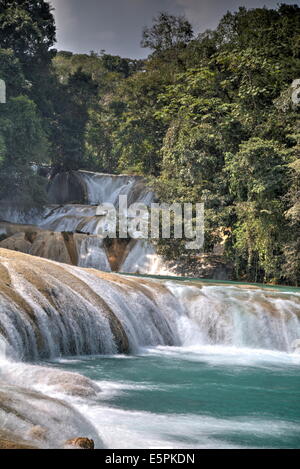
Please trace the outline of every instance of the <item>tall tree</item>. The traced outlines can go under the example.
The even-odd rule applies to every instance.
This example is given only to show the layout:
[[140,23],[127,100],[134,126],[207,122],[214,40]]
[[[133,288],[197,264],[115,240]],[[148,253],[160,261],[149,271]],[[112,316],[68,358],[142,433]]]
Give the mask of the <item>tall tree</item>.
[[165,12],[161,12],[156,18],[154,18],[152,27],[146,27],[143,32],[143,38],[141,42],[141,47],[152,49],[155,53],[159,53],[163,51],[184,46],[190,42],[193,36],[193,30],[191,25],[185,17],[171,15]]
[[41,124],[36,105],[27,97],[22,96],[9,99],[7,104],[0,106],[0,143],[0,153],[2,145],[2,160],[0,168],[0,199],[36,204],[44,202],[43,189],[39,180],[34,174],[32,167],[36,164],[47,161],[47,154],[48,146],[46,137]]
[[47,56],[51,47],[55,44],[56,30],[53,16],[51,11],[52,9],[49,3],[43,0],[1,0],[0,5],[0,47],[7,49],[12,49],[17,57],[24,63],[34,58]]

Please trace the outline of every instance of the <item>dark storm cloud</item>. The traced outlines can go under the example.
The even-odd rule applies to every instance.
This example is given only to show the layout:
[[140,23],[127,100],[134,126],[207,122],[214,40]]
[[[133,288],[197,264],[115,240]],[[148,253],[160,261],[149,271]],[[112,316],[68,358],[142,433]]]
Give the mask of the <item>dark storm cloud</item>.
[[[243,5],[249,8],[266,6],[275,8],[279,0],[267,0],[263,2],[255,0],[131,0],[50,0],[55,9],[55,14],[58,30],[58,48],[78,52],[99,51],[104,48],[108,53],[135,58],[145,57],[148,53],[139,46],[144,25],[150,25],[153,17],[160,11],[166,11],[176,14],[185,14],[192,23],[196,32],[215,27],[222,16],[227,10],[236,11],[239,6]],[[287,3],[297,3],[297,0],[284,2]]]

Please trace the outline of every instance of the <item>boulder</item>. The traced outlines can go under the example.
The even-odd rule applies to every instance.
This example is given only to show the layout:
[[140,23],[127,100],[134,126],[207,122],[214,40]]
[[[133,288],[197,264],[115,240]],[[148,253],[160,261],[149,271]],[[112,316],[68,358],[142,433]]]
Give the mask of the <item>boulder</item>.
[[94,450],[95,448],[94,440],[86,438],[82,437],[78,437],[78,438],[71,439],[65,442],[65,449],[75,449]]

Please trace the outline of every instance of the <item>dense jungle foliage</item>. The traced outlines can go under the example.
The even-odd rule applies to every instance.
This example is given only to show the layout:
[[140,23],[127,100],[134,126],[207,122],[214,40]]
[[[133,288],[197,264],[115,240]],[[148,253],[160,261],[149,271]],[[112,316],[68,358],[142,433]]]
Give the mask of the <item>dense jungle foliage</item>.
[[[144,175],[163,202],[205,202],[206,230],[205,252],[211,251],[216,243],[224,241],[224,259],[234,264],[236,277],[248,280],[300,284],[300,133],[299,108],[292,99],[292,82],[300,77],[300,8],[296,5],[281,4],[276,10],[261,8],[249,10],[241,8],[235,13],[228,12],[215,30],[196,35],[186,18],[161,13],[143,33],[142,46],[152,51],[144,61],[112,56],[103,51],[82,55],[55,50],[56,30],[51,7],[44,0],[0,0],[0,76],[7,84],[7,104],[0,106],[0,199],[21,197],[29,203],[42,203],[45,199],[43,181],[34,170],[35,165],[52,165],[53,173],[81,169],[112,173],[127,173]],[[196,253],[184,253],[183,244],[176,240],[162,240],[158,249],[168,258]]]

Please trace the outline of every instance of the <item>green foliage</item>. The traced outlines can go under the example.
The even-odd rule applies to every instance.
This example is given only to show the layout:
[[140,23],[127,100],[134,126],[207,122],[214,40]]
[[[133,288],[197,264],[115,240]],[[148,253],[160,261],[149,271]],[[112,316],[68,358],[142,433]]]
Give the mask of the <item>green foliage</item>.
[[32,203],[42,203],[44,199],[43,183],[34,173],[32,165],[47,162],[49,142],[46,136],[49,130],[50,115],[52,107],[50,103],[51,63],[54,52],[49,49],[55,44],[55,26],[50,4],[42,0],[37,1],[27,0],[20,1],[14,0],[1,0],[0,8],[0,76],[6,83],[8,102],[0,106],[0,146],[1,162],[0,175],[1,185],[0,198]]
[[[145,61],[133,60],[105,53],[75,54],[65,51],[57,53],[51,48],[55,43],[55,25],[49,4],[41,0],[2,0],[0,4],[0,78],[6,79],[9,103],[0,109],[0,160],[1,198],[11,194],[20,194],[28,200],[42,201],[42,186],[31,170],[32,163],[46,163],[49,153],[54,171],[85,169],[113,173],[123,172],[144,175],[162,202],[205,202],[206,226],[205,251],[210,254],[219,243],[225,241],[223,259],[235,265],[236,277],[251,281],[286,282],[300,285],[300,216],[299,109],[292,106],[290,86],[293,80],[300,77],[300,8],[296,5],[281,5],[276,9],[259,8],[248,10],[242,7],[235,13],[226,13],[215,31],[206,31],[195,37],[190,24],[185,18],[161,13],[143,33],[142,46],[153,50]],[[187,253],[181,240],[161,240],[158,246],[159,252],[170,259],[199,253]]]
[[56,32],[53,17],[49,3],[43,0],[1,0],[0,7],[0,46],[4,49],[12,49],[20,60],[24,62],[31,58],[35,58],[38,56],[47,55],[50,48],[54,45]]
[[7,98],[17,96],[25,92],[26,88],[26,83],[25,79],[20,62],[15,56],[12,50],[8,49],[0,49],[0,75],[1,79],[5,81],[7,90]]
[[294,133],[290,137],[294,142],[295,144],[290,151],[293,162],[289,164],[290,173],[289,174],[289,189],[286,196],[289,208],[286,214],[286,218],[289,223],[289,228],[290,232],[285,244],[284,252],[286,261],[284,267],[287,277],[292,280],[295,285],[300,285],[300,159],[299,155],[300,145],[300,120],[297,119],[294,126]]
[[234,196],[236,201],[243,201],[256,202],[262,206],[270,200],[281,197],[284,193],[285,185],[287,181],[286,177],[287,167],[287,150],[283,150],[280,144],[273,141],[268,141],[255,137],[240,145],[240,149],[236,154],[228,153],[226,156],[226,170],[229,174],[230,187],[231,191]]
[[243,277],[250,279],[256,282],[273,282],[277,283],[281,281],[283,276],[281,271],[282,255],[282,249],[287,233],[284,227],[285,223],[283,205],[279,200],[270,200],[266,201],[265,208],[261,208],[253,202],[238,203],[236,208],[237,218],[237,222],[234,226],[233,238],[235,242],[234,246],[236,273],[238,278]]
[[118,163],[112,152],[112,144],[110,136],[110,123],[106,118],[106,114],[102,111],[92,109],[89,113],[89,117],[86,128],[85,143],[86,162],[88,169],[103,172],[115,173]]
[[141,43],[142,47],[149,48],[155,51],[155,53],[160,53],[166,50],[184,46],[192,39],[193,35],[192,27],[185,17],[177,17],[164,12],[162,12],[153,20],[153,24],[151,28],[145,28],[143,32],[143,38]]
[[[168,202],[206,202],[206,238],[205,249],[208,253],[219,241],[218,232],[227,230],[230,235],[225,244],[225,257],[235,264],[237,277],[247,280],[299,283],[299,177],[298,166],[299,150],[297,132],[293,131],[296,114],[291,108],[290,84],[299,74],[299,52],[296,46],[300,33],[299,21],[300,9],[295,6],[282,6],[277,10],[258,9],[252,10],[240,9],[238,13],[226,15],[215,32],[207,32],[187,47],[185,53],[186,70],[176,75],[158,96],[159,108],[156,112],[156,117],[168,126],[159,155],[163,158],[160,164],[161,172],[159,178],[151,181],[161,200]],[[173,249],[174,257],[186,254],[179,242],[164,240],[159,243],[160,252],[170,258]],[[194,63],[190,55],[191,49],[201,61],[197,68],[189,66]]]
[[25,96],[20,96],[15,98],[11,98],[6,105],[0,106],[0,150],[3,155],[0,174],[1,185],[0,199],[7,198],[21,200],[27,199],[39,203],[42,199],[42,188],[39,188],[32,169],[33,165],[38,164],[47,160],[47,140],[42,128],[41,121],[37,113],[36,105]]

